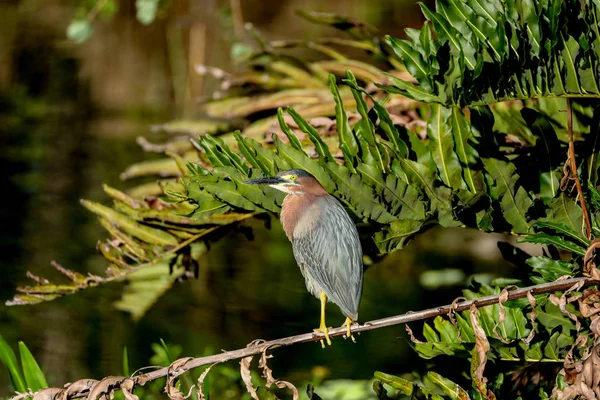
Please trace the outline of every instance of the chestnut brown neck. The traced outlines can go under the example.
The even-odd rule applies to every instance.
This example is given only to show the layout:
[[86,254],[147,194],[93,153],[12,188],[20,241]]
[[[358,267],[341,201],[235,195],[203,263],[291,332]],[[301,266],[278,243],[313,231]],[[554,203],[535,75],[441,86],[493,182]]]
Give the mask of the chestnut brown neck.
[[294,230],[297,225],[300,218],[304,213],[310,213],[310,216],[318,218],[319,210],[311,207],[319,197],[330,196],[325,189],[314,179],[310,178],[302,178],[301,184],[295,192],[287,195],[284,200],[282,205],[281,220],[285,233],[289,240],[293,240]]

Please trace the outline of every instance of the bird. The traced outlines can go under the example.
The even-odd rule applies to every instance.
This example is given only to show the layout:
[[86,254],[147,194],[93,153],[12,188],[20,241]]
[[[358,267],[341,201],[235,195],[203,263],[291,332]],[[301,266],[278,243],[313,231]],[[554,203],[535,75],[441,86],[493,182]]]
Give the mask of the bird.
[[[281,210],[281,222],[286,235],[291,242],[295,259],[305,280],[307,290],[321,301],[321,316],[319,328],[313,330],[317,333],[322,333],[328,345],[332,344],[328,333],[331,328],[326,326],[325,319],[326,302],[330,301],[337,305],[347,318],[342,326],[347,327],[347,337],[354,339],[351,333],[351,326],[358,320],[358,312],[363,286],[363,256],[358,231],[353,221],[338,199],[328,193],[314,176],[302,169],[292,169],[280,172],[276,176],[259,178],[244,182],[245,184],[266,185],[286,193]],[[322,339],[321,344],[325,346]]]

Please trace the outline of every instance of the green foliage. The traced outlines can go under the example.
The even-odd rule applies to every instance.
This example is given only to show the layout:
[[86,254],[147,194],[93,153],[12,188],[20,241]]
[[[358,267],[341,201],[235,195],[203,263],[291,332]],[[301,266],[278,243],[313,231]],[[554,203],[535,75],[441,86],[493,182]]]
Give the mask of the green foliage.
[[8,371],[14,391],[23,393],[29,390],[33,392],[46,388],[48,385],[44,374],[33,356],[27,347],[22,341],[18,343],[21,365],[21,369],[19,367],[15,353],[0,334],[0,360]]
[[18,364],[15,353],[2,336],[0,334],[0,360],[7,369],[9,374],[12,386],[15,391],[22,392],[26,391],[26,384],[20,369],[19,370]]
[[387,89],[424,102],[434,102],[449,106],[465,106],[488,105],[499,101],[559,96],[596,97],[600,96],[600,35],[598,20],[600,4],[594,0],[580,4],[575,1],[538,1],[520,0],[503,2],[470,0],[463,2],[441,0],[436,2],[435,12],[422,3],[421,8],[428,22],[421,31],[408,30],[409,40],[398,40],[388,36],[388,43],[405,63],[408,70],[419,83],[418,85],[390,78],[393,85]]
[[19,349],[23,374],[28,388],[35,392],[48,386],[44,375],[37,362],[27,347],[23,342],[19,342]]

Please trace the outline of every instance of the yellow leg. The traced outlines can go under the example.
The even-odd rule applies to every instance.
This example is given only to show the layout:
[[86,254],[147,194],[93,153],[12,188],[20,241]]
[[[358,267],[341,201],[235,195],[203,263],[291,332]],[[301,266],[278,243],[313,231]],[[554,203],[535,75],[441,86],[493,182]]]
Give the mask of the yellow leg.
[[346,338],[351,338],[354,343],[356,343],[355,339],[351,332],[351,325],[352,325],[354,321],[349,317],[347,317],[345,321],[342,325],[342,327],[346,326],[347,328],[347,333]]
[[[318,329],[314,329],[314,333],[315,332],[324,334],[326,343],[331,346],[331,341],[329,337],[329,331],[332,327],[327,327],[325,323],[325,312],[327,297],[325,293],[321,292],[320,296],[321,306],[321,314],[320,325]],[[322,339],[321,344],[323,348],[326,347]]]

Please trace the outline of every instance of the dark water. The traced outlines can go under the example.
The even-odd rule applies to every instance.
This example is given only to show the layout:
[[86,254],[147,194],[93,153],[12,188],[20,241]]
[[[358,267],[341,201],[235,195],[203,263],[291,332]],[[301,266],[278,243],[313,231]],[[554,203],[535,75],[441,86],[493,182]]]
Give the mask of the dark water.
[[[242,347],[256,338],[270,339],[307,332],[318,325],[319,303],[305,289],[303,279],[293,259],[291,248],[276,218],[268,230],[260,220],[247,222],[256,237],[250,242],[243,234],[233,234],[212,245],[209,254],[202,260],[199,279],[175,285],[138,323],[112,306],[119,298],[124,284],[110,284],[47,303],[23,307],[8,307],[2,304],[13,296],[17,285],[29,283],[24,274],[28,271],[60,282],[61,276],[49,266],[51,259],[83,273],[103,274],[107,262],[94,251],[96,242],[106,235],[94,216],[79,205],[80,197],[108,203],[108,199],[101,189],[102,182],[124,190],[129,185],[118,180],[119,173],[130,163],[153,157],[140,151],[134,138],[147,133],[149,124],[174,118],[175,101],[166,94],[155,102],[143,100],[138,85],[127,86],[126,78],[102,77],[82,78],[85,62],[77,49],[63,47],[62,26],[40,28],[40,18],[23,17],[21,9],[2,7],[28,23],[14,29],[6,24],[0,34],[14,38],[10,62],[12,76],[0,88],[0,186],[3,190],[0,199],[0,333],[14,347],[19,339],[25,342],[41,365],[52,387],[85,377],[97,378],[121,372],[122,349],[127,346],[132,370],[150,364],[151,344],[161,340],[181,346],[181,355],[197,356]],[[426,289],[418,282],[426,270],[457,269],[463,284],[469,275],[483,271],[505,274],[506,267],[494,246],[498,238],[472,232],[433,230],[366,271],[360,321],[365,321],[447,303],[460,294],[458,288]],[[327,378],[370,379],[376,369],[396,374],[427,367],[409,348],[403,326],[368,332],[358,337],[356,344],[336,338],[333,346],[324,350],[316,343],[277,350],[273,363],[277,376],[301,383],[314,379],[316,366]],[[391,29],[391,21],[382,16],[394,6],[383,1],[378,14],[365,15]],[[338,326],[344,321],[336,306],[330,305],[327,316],[329,325]],[[7,374],[0,367],[0,397],[11,393]],[[148,71],[148,85],[158,85],[154,95],[166,84],[156,82],[162,71]],[[98,95],[94,79],[116,87]],[[158,56],[147,60],[147,69],[165,62]],[[111,67],[105,56],[98,60],[107,72]],[[123,103],[121,88],[135,106]],[[90,53],[100,44],[94,42],[83,48]],[[73,14],[61,10],[63,21]],[[101,31],[94,40],[102,41]],[[274,30],[271,19],[266,26]]]

